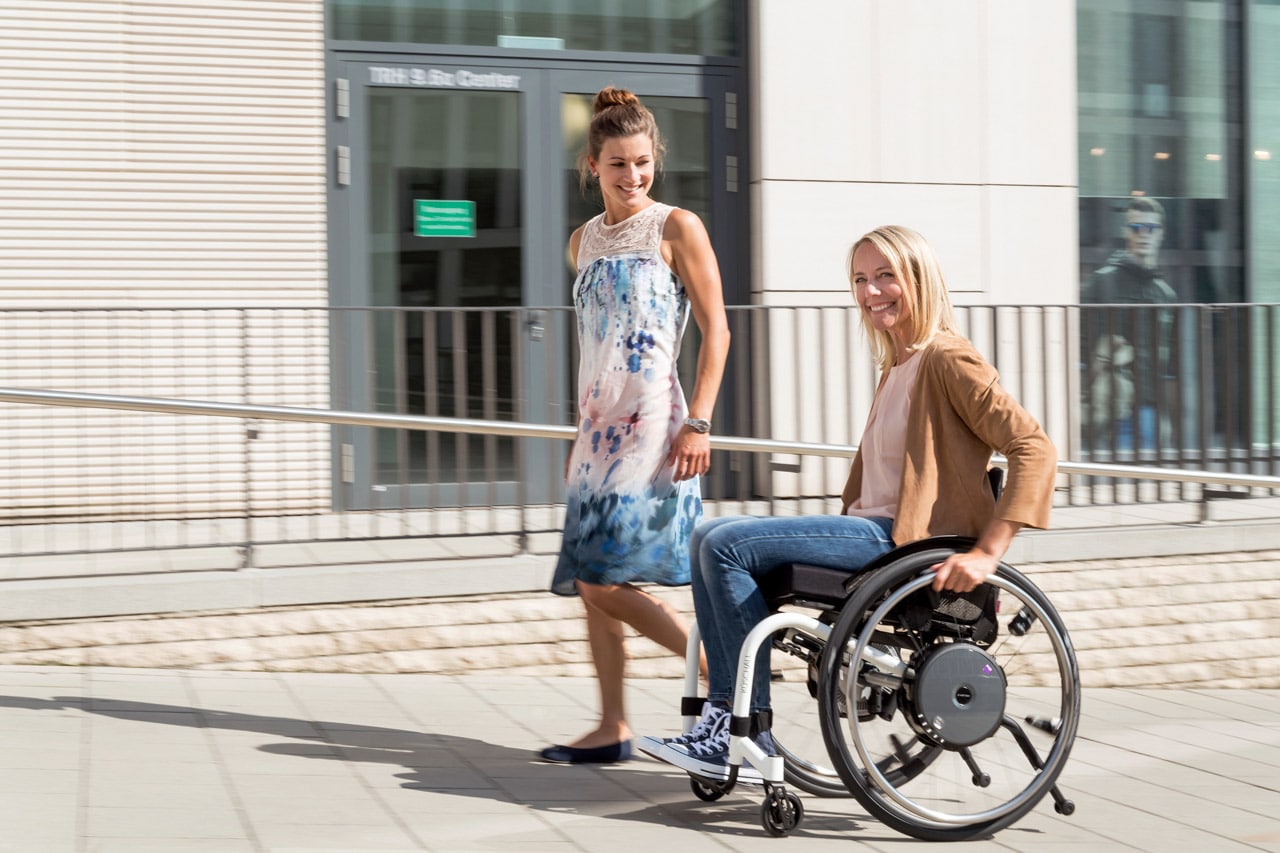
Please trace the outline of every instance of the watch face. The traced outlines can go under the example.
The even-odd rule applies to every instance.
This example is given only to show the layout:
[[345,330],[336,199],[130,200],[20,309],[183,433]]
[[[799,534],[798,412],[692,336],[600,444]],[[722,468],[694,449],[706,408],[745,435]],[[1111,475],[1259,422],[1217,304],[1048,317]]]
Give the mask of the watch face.
[[706,433],[710,431],[711,424],[709,420],[694,418],[686,418],[685,423],[687,425],[696,432],[701,433]]

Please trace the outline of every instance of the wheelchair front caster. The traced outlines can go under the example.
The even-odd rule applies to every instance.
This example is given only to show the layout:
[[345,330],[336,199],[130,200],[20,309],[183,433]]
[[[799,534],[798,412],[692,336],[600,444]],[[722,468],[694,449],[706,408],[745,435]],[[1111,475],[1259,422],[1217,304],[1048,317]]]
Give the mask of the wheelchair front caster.
[[690,777],[690,786],[692,791],[697,798],[705,802],[714,802],[719,800],[728,792],[726,788],[722,786],[705,782],[698,778],[694,777]]
[[769,792],[761,807],[761,820],[763,828],[771,835],[777,837],[786,836],[800,824],[804,815],[803,803],[796,794],[775,789]]
[[1055,811],[1064,816],[1069,816],[1073,814],[1075,810],[1075,805],[1073,801],[1069,800],[1064,800],[1060,802],[1055,802]]

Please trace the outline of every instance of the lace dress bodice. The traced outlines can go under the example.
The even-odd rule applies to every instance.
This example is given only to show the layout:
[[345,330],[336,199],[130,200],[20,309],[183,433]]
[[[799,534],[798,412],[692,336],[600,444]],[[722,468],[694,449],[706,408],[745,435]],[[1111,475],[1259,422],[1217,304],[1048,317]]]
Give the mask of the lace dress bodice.
[[663,230],[668,216],[674,207],[656,202],[641,211],[614,225],[604,224],[604,212],[598,215],[584,225],[577,258],[577,267],[579,274],[592,262],[602,257],[632,253],[659,253]]

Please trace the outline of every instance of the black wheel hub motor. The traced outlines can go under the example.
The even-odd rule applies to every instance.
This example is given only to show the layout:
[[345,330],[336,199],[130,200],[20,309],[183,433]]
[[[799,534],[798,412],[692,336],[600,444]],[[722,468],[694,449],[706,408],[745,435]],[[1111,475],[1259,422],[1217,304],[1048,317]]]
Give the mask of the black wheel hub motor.
[[993,657],[984,650],[967,641],[930,646],[915,669],[915,678],[905,685],[908,719],[916,733],[942,748],[957,750],[974,745],[990,737],[999,726],[1004,715],[1007,686],[1005,675]]

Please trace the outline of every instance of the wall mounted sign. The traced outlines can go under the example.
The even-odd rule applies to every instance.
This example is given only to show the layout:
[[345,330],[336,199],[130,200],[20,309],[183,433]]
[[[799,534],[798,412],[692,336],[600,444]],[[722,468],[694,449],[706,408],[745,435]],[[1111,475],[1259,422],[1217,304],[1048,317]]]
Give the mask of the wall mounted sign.
[[476,236],[475,219],[475,202],[464,200],[430,200],[414,199],[414,235],[420,237],[455,237],[470,238]]

